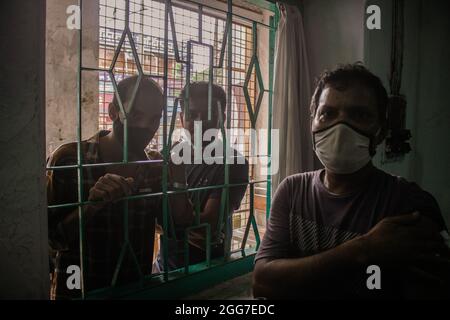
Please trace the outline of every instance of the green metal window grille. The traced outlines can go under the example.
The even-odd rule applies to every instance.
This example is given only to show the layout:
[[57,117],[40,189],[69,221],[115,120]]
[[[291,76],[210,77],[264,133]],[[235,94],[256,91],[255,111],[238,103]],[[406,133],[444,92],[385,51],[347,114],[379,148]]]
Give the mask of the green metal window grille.
[[[227,10],[222,10],[192,1],[122,0],[99,0],[99,67],[88,67],[83,65],[82,53],[83,43],[83,30],[79,30],[78,107],[77,129],[78,137],[78,162],[76,166],[54,167],[47,170],[78,169],[78,203],[48,206],[52,208],[78,205],[80,221],[80,253],[81,269],[83,274],[85,239],[83,223],[83,206],[90,203],[83,200],[83,169],[92,165],[84,164],[80,147],[82,134],[82,81],[84,72],[98,72],[99,82],[99,129],[110,129],[112,125],[108,116],[108,105],[117,93],[117,83],[131,75],[148,76],[157,81],[163,89],[166,102],[159,130],[149,145],[148,149],[163,150],[163,179],[162,192],[123,198],[125,202],[144,197],[161,196],[163,200],[163,244],[161,251],[167,262],[167,237],[170,220],[169,213],[168,195],[174,191],[168,191],[168,152],[172,143],[177,140],[173,129],[181,127],[174,101],[187,83],[199,80],[213,82],[223,87],[227,95],[226,121],[221,121],[221,132],[225,147],[227,142],[225,132],[233,128],[249,129],[258,127],[258,116],[262,106],[268,109],[262,127],[271,130],[274,47],[278,11],[274,4],[260,0],[248,1],[273,12],[268,24],[233,13],[232,1],[227,0]],[[219,223],[225,223],[225,227],[233,229],[231,252],[226,253],[224,259],[210,260],[210,245],[213,240],[209,232],[210,225],[199,225],[199,221],[187,229],[203,228],[207,229],[207,258],[205,262],[192,266],[186,264],[185,268],[141,277],[141,282],[118,288],[112,278],[111,287],[88,292],[82,287],[82,298],[121,297],[171,298],[181,297],[241,274],[251,271],[254,256],[265,228],[265,220],[257,222],[255,211],[264,210],[263,216],[268,217],[270,206],[270,163],[268,175],[261,178],[254,174],[255,165],[250,165],[249,181],[246,193],[239,209],[233,213],[231,225],[222,219],[226,211],[229,183],[229,165],[225,164],[225,185],[205,188],[223,188]],[[128,240],[128,212],[125,204],[124,221],[125,242],[116,267],[116,275],[119,271],[124,254],[132,249]],[[263,191],[264,205],[255,206],[255,190]],[[124,117],[125,135],[123,164],[127,163],[127,121]],[[267,50],[266,62],[258,57],[258,46],[265,46]],[[265,158],[271,158],[271,137],[268,133]],[[249,140],[242,147],[247,158],[251,157]],[[266,30],[266,43],[262,43],[258,38],[259,30]],[[262,63],[266,64],[264,77],[261,70]],[[190,193],[202,188],[185,190]],[[120,110],[125,113],[119,98]],[[107,166],[113,163],[102,163]],[[80,8],[83,1],[79,0]]]

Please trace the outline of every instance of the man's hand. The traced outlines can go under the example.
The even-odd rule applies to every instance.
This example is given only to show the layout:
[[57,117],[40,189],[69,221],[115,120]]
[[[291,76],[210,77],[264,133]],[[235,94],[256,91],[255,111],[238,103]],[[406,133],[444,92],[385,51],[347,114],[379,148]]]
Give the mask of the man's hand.
[[436,253],[442,250],[445,246],[443,239],[440,235],[437,225],[429,219],[421,215],[417,212],[410,214],[385,218],[369,231],[363,238],[366,245],[366,253],[371,263],[394,265],[401,263],[405,263],[409,264],[420,259],[435,257]]
[[113,202],[125,196],[131,195],[133,193],[134,185],[134,179],[130,177],[126,178],[115,174],[110,174],[108,173],[100,178],[93,187],[89,190],[89,201],[103,201],[91,206],[94,211],[98,210],[102,208],[109,202]]

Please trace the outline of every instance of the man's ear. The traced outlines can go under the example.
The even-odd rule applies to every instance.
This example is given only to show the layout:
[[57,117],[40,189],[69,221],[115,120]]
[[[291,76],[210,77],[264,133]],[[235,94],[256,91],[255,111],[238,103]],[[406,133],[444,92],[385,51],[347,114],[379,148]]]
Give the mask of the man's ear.
[[114,122],[115,121],[119,119],[119,111],[115,104],[111,103],[110,103],[108,107],[108,111],[110,119]]

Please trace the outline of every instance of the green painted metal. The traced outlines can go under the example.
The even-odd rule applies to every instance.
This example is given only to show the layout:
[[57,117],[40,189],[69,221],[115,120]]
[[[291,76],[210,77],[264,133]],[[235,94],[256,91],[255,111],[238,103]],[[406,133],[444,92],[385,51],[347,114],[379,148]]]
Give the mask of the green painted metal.
[[[58,205],[54,205],[48,206],[48,209],[54,209],[72,207],[76,207],[86,205],[95,205],[100,201],[85,201],[83,202],[67,203]],[[221,185],[192,188],[183,190],[175,190],[167,191],[168,195],[181,193],[192,192],[200,190],[204,190],[221,188],[225,188],[227,186],[225,184]],[[145,194],[120,198],[117,201],[127,200],[125,199],[131,200],[142,199],[146,198],[162,196],[163,195],[162,191],[157,193]],[[229,187],[241,186],[250,184],[263,183],[267,182],[267,180],[257,180],[255,181],[250,181],[247,183],[242,183],[228,184]]]
[[263,0],[247,0],[248,3],[252,4],[264,9],[274,12],[277,10],[277,7],[275,3],[269,1]]
[[169,15],[171,4],[171,0],[166,0],[165,5],[164,34],[164,77],[163,90],[164,96],[163,125],[163,157],[164,161],[162,182],[163,186],[162,188],[163,194],[163,242],[162,250],[163,256],[164,280],[168,281],[168,206],[168,171],[169,143],[167,139],[167,114],[168,82],[168,41]]
[[[261,7],[270,11],[275,12],[276,8],[276,4],[271,4],[274,6],[270,6],[270,2],[263,0],[257,0],[255,1],[260,1]],[[228,4],[227,6],[227,10],[225,10],[212,6],[211,6],[204,3],[202,4],[203,8],[213,9],[212,10],[226,14],[229,12],[228,9]],[[250,18],[246,16],[240,15],[236,13],[233,13],[233,16],[247,22],[252,23],[255,21]],[[270,28],[271,28],[271,26],[262,22],[258,21],[256,21],[258,25],[263,27]],[[191,0],[182,0],[185,2],[190,3],[196,5],[198,4],[198,2]],[[253,1],[249,1],[250,3]],[[254,3],[257,5],[259,4]]]
[[[222,230],[224,215],[225,217],[225,208],[224,204],[226,200],[226,193],[229,191],[225,188],[224,187],[221,196],[221,202],[219,216],[216,230]],[[223,114],[223,110],[220,101],[218,103],[218,107],[219,111],[218,112],[220,129],[223,137],[223,154],[227,155],[226,154],[225,152],[226,148],[226,133],[224,125],[224,120],[222,114]],[[216,241],[220,240],[219,239],[219,235],[218,233]],[[226,156],[225,159],[226,161]]]
[[205,223],[201,224],[197,224],[193,226],[186,228],[185,233],[184,245],[185,251],[185,274],[189,274],[190,263],[189,262],[189,233],[193,230],[198,229],[205,228],[206,232],[206,266],[208,267],[210,266],[211,254],[211,227],[209,223]]
[[[138,164],[159,163],[163,163],[163,160],[149,160],[137,161],[133,161],[123,162],[125,161],[118,162],[92,163],[84,164],[80,165],[84,168],[102,167],[113,166],[124,164]],[[78,165],[64,165],[60,166],[50,166],[45,169],[47,170],[58,170],[75,169],[81,167]]]
[[195,224],[198,225],[200,224],[200,199],[199,201],[200,196],[200,192],[198,191],[196,192],[195,193]]
[[212,117],[212,92],[214,65],[214,49],[212,45],[208,47],[210,48],[209,52],[209,70],[208,89],[208,121],[211,121]]
[[[82,76],[81,67],[83,63],[82,57],[83,39],[82,28],[80,28],[78,34],[78,55],[79,59],[78,63],[77,82],[77,160],[78,198],[78,202],[82,203],[84,201],[83,178],[83,169],[82,165],[83,161],[83,157],[81,145],[82,135],[82,126],[81,122],[82,118],[82,113],[81,109],[82,101]],[[84,205],[78,205],[79,225],[80,252],[81,290],[81,295],[84,300],[86,294],[84,278],[85,280],[85,246],[86,238],[85,240],[84,211]],[[79,0],[78,3],[81,13],[83,8],[83,1]],[[82,15],[80,15],[80,25],[82,25]]]
[[[226,128],[228,131],[231,127],[232,92],[232,84],[233,86],[232,78],[233,74],[232,70],[233,62],[233,48],[232,44],[233,38],[232,32],[233,12],[232,0],[227,0],[227,17],[230,27],[228,34],[227,45],[227,103],[228,105],[226,119]],[[226,260],[229,258],[230,253],[230,249],[228,245],[231,241],[229,231],[232,227],[230,221],[231,217],[229,217],[229,156],[228,158],[229,142],[227,136],[223,134],[224,146],[224,150],[223,151],[225,168],[224,173],[224,183],[226,186],[223,191],[226,200],[221,202],[221,206],[226,207],[222,210],[225,214],[225,237],[224,241],[225,245],[224,255]],[[219,228],[218,231],[223,229]]]
[[187,80],[184,88],[185,94],[183,104],[185,112],[184,113],[186,120],[189,120],[190,116],[189,108],[190,102],[190,98],[189,100],[190,94],[191,65],[191,61],[190,61],[192,46],[188,42],[187,49],[187,53],[186,74],[186,80]]
[[[214,48],[212,45],[205,44],[200,41],[189,40],[187,43],[188,48],[187,53],[187,74],[186,78],[190,83],[190,72],[192,53],[192,49],[193,45],[198,45],[208,47],[209,51],[209,55],[208,88],[208,120],[211,120],[212,96],[213,75],[214,65],[214,58],[213,54]],[[187,92],[185,96],[186,97],[185,102],[188,101],[186,109],[186,116],[188,119],[189,98],[189,92]],[[199,30],[199,40],[201,33]],[[186,87],[190,88],[190,84]],[[199,6],[201,9],[202,7],[200,4]]]
[[251,200],[250,198],[251,204],[250,216],[249,219],[252,225],[253,230],[255,235],[256,245],[256,251],[259,247],[260,243],[260,237],[256,221],[254,213],[254,185],[250,185],[251,193],[250,192]]
[[[77,100],[77,164],[72,166],[48,167],[47,170],[64,170],[76,168],[78,173],[78,202],[47,206],[51,208],[77,207],[79,216],[81,278],[82,286],[82,299],[113,297],[132,298],[178,298],[193,293],[252,270],[255,248],[245,249],[251,225],[255,233],[256,249],[260,246],[260,238],[254,214],[254,184],[259,183],[267,183],[267,217],[270,209],[270,164],[267,179],[243,184],[229,184],[229,159],[227,153],[229,142],[226,133],[231,129],[231,120],[233,43],[233,36],[232,32],[233,18],[248,19],[233,13],[232,0],[227,1],[226,22],[218,66],[214,65],[213,47],[202,43],[201,31],[202,25],[199,21],[199,41],[188,43],[187,61],[182,61],[177,44],[175,25],[171,0],[165,0],[164,31],[164,76],[149,76],[162,78],[165,105],[163,111],[163,160],[128,161],[128,126],[127,115],[133,106],[139,84],[144,74],[129,25],[130,3],[126,0],[125,15],[125,26],[112,60],[111,66],[107,69],[84,67],[82,59],[82,29],[79,30],[79,53]],[[174,55],[177,61],[187,65],[187,79],[190,79],[191,53],[193,43],[210,47],[208,99],[208,120],[211,115],[213,68],[223,68],[226,53],[227,59],[227,99],[228,105],[226,123],[222,117],[222,106],[218,103],[220,129],[223,137],[224,171],[224,184],[220,185],[182,190],[169,190],[168,179],[169,156],[178,102],[176,101],[169,130],[167,126],[168,114],[168,92],[169,32],[172,33]],[[132,163],[136,164],[155,163],[163,163],[162,191],[157,193],[132,196],[122,198],[124,206],[123,217],[124,241],[111,283],[111,287],[87,292],[84,285],[85,271],[85,227],[84,206],[98,202],[92,201],[84,201],[83,170],[88,168]],[[117,163],[83,164],[82,145],[82,71],[103,71],[109,74],[123,120],[124,130],[123,161]],[[255,128],[258,115],[263,96],[267,91],[269,95],[269,110],[268,114],[269,128],[268,156],[271,160],[271,134],[274,52],[276,27],[279,15],[276,5],[260,0],[256,0],[251,2],[274,12],[275,16],[270,19],[270,26],[260,22],[252,21],[253,39],[253,53],[244,86],[244,93],[252,127]],[[211,238],[211,225],[200,222],[200,207],[198,194],[202,190],[222,188],[222,195],[217,230],[232,230],[231,217],[229,213],[229,187],[249,184],[250,188],[250,212],[245,231],[243,243],[239,251],[241,255],[240,259],[231,258],[231,250],[227,245],[224,259],[211,260],[211,244],[219,242],[219,232],[214,242]],[[161,274],[144,276],[129,241],[128,226],[128,202],[132,200],[153,197],[162,195],[163,203],[163,220],[162,251],[165,271]],[[170,225],[172,236],[176,239],[175,229],[169,206],[169,195],[195,191],[195,223],[185,230],[186,267],[173,271],[168,271],[168,230]],[[127,38],[129,42],[138,72],[138,78],[132,93],[129,109],[125,110],[117,89],[117,84],[114,74],[115,64]],[[189,231],[205,227],[207,255],[206,262],[193,265],[189,265],[188,243]],[[269,76],[269,89],[265,90],[257,50],[257,35],[258,27],[268,27],[270,33]],[[126,253],[131,255],[141,280],[137,284],[121,287],[115,286]],[[248,92],[249,79],[254,69],[260,91],[253,109]],[[185,98],[186,112],[189,107],[189,81],[188,80]],[[225,243],[231,243],[230,232],[225,232],[226,236]],[[200,14],[207,5],[199,5]],[[83,1],[79,0],[80,9]]]
[[181,60],[181,57],[179,53],[178,42],[176,32],[175,21],[174,19],[172,6],[170,0],[168,0],[168,8],[167,6],[169,16],[169,20],[171,28],[173,44],[174,44],[174,51],[175,57],[177,62],[186,63],[186,62]]
[[[118,56],[126,38],[128,38],[132,52],[138,71],[138,77],[134,86],[130,100],[129,106],[126,111],[123,107],[123,103],[117,89],[117,83],[115,89],[115,93],[123,115],[124,134],[123,149],[123,162],[128,164],[128,115],[131,111],[134,105],[135,98],[142,78],[143,71],[129,25],[129,18],[130,12],[129,1],[125,1],[125,26],[118,46],[116,50],[115,55],[110,68],[110,75],[112,75],[112,79],[113,84],[116,83],[113,72]],[[116,286],[118,276],[122,266],[124,258],[127,253],[131,255],[132,259],[141,280],[143,278],[143,274],[141,270],[135,253],[129,241],[129,215],[128,208],[129,200],[124,198],[123,203],[124,207],[123,212],[123,220],[124,240],[111,282],[111,286]]]
[[169,281],[164,281],[163,277],[159,276],[145,279],[144,284],[138,283],[132,284],[118,288],[107,288],[95,290],[88,293],[87,299],[104,299],[104,297],[118,299],[152,299],[156,300],[175,299],[179,299],[196,293],[209,288],[220,283],[248,273],[252,271],[253,267],[255,250],[246,250],[242,258],[229,260],[226,264],[222,259],[212,259],[209,269],[205,263],[201,263],[190,267],[190,274],[186,276],[183,269],[179,269],[170,273],[169,277]]
[[[257,35],[257,24],[255,21],[252,26],[253,46],[252,51],[252,55],[251,59],[244,83],[243,88],[244,95],[252,126],[253,129],[255,129],[257,119],[262,101],[265,92],[264,83],[260,67],[260,65],[257,53],[257,42],[258,44]],[[255,69],[256,76],[259,87],[259,92],[256,104],[255,104],[254,109],[251,102],[250,95],[248,89],[248,85],[252,76],[253,68]]]
[[251,225],[253,229],[255,234],[256,246],[256,251],[259,247],[260,243],[260,237],[255,218],[254,213],[254,184],[250,184],[250,210],[249,217],[247,222],[243,240],[241,246],[241,251],[244,252],[248,237],[250,229]]
[[198,12],[199,16],[198,21],[198,40],[201,44],[203,42],[202,38],[203,22],[203,7],[200,3],[198,6]]
[[[179,98],[175,99],[175,100],[173,108],[171,121],[170,126],[168,139],[169,143],[172,139],[173,133],[175,129],[176,117],[178,105],[178,99]],[[169,213],[170,223],[171,235],[172,237],[175,241],[179,240],[177,238],[174,220],[170,212],[170,207],[168,207]]]

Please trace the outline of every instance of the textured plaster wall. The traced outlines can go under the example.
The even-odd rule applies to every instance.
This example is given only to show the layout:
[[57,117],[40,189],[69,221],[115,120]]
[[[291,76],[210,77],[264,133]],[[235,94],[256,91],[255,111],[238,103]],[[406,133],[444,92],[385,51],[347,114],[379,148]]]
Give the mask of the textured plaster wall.
[[[68,6],[78,4],[77,0],[47,0],[46,47],[46,106],[47,110],[46,129],[46,151],[47,155],[61,144],[77,140],[77,74],[79,59],[78,55],[79,41],[78,30],[70,30],[66,27],[69,16],[66,12]],[[98,41],[99,9],[98,0],[83,1],[82,23],[83,37],[83,66],[98,67]],[[83,138],[87,138],[93,135],[98,129],[98,72],[85,71],[82,78],[82,126]]]
[[6,46],[2,50],[2,62],[0,66],[0,146],[1,150],[0,167],[0,298],[17,299],[42,299],[48,297],[49,278],[48,267],[48,245],[45,182],[44,178],[45,170],[45,87],[44,48],[45,38],[45,0],[34,0],[32,1],[6,1],[1,4],[2,20],[0,42]]

